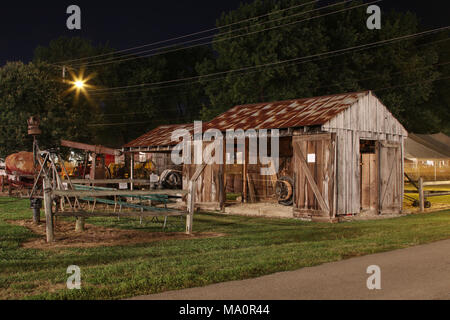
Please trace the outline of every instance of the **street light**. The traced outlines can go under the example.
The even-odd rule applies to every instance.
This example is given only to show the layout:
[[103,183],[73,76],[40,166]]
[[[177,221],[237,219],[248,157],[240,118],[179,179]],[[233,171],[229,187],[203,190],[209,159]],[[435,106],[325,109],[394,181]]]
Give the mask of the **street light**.
[[75,92],[75,99],[78,100],[80,93],[84,93],[83,94],[89,101],[88,89],[92,88],[94,87],[87,82],[96,76],[94,75],[96,74],[91,74],[86,76],[85,78],[84,74],[84,70],[80,70],[80,72],[78,75],[73,72],[69,70],[72,79],[71,81],[67,81],[65,82],[71,85],[66,92],[66,94],[68,94],[72,92]]
[[74,84],[75,85],[77,89],[83,89],[84,87],[84,81],[78,80],[79,81],[75,81]]

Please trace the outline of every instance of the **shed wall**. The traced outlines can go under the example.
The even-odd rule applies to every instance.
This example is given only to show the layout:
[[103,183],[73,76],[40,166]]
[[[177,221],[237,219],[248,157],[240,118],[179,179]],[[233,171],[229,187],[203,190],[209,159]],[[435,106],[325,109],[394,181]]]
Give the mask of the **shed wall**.
[[[328,132],[336,133],[337,137],[337,188],[338,192],[337,205],[337,215],[360,213],[361,205],[360,186],[361,182],[360,163],[361,159],[360,148],[360,139],[379,141],[396,142],[402,145],[407,133],[401,124],[394,117],[384,105],[372,93],[368,93],[367,95],[359,99],[353,106],[342,112],[322,126],[322,130]],[[395,183],[403,183],[402,178],[398,175],[395,179],[401,179]]]

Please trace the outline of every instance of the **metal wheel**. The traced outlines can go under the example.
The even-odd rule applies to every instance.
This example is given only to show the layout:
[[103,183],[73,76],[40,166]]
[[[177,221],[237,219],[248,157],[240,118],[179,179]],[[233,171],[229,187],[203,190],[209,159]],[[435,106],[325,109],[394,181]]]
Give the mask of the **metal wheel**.
[[283,205],[285,206],[289,206],[293,205],[294,193],[294,183],[293,179],[287,176],[284,176],[279,179],[276,184],[276,193],[278,197],[278,202]]

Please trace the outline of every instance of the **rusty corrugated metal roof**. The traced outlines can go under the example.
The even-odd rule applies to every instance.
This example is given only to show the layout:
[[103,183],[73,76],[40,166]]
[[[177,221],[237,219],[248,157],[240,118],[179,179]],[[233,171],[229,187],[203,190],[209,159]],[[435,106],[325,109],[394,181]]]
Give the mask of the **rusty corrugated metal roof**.
[[214,128],[223,131],[230,129],[277,129],[301,127],[306,126],[323,125],[341,112],[347,109],[361,98],[368,94],[368,90],[363,92],[351,93],[309,98],[267,103],[262,103],[236,106],[205,125],[208,128]]
[[185,129],[191,131],[193,130],[193,124],[179,124],[175,125],[166,125],[160,126],[124,146],[126,148],[150,147],[165,146],[169,146],[176,145],[177,142],[172,141],[171,137],[173,132],[177,130]]
[[[341,112],[345,110],[355,103],[361,98],[367,95],[369,91],[350,93],[275,102],[270,102],[236,106],[209,122],[203,125],[203,130],[212,129],[217,129],[224,132],[229,129],[241,129],[245,130],[254,129],[276,129],[293,128],[306,126],[323,125]],[[155,129],[124,146],[126,148],[168,146],[177,145],[171,139],[172,132],[178,129],[186,129],[193,132],[193,124],[185,124],[181,125],[169,125],[161,126]]]

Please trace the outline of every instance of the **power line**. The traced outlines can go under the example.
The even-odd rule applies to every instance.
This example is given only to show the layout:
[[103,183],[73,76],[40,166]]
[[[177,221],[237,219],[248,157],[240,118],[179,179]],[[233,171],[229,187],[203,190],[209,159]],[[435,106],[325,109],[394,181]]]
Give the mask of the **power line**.
[[[167,87],[154,88],[150,88],[133,91],[115,92],[109,94],[118,94],[135,93],[140,92],[144,90],[148,90],[167,89],[175,87],[173,86],[165,86]],[[127,97],[122,99],[118,99],[114,97],[110,96],[111,97],[102,97],[102,100],[114,99],[114,101],[126,101],[138,99],[142,99],[142,97]],[[211,82],[225,80],[229,80],[228,76],[223,76],[223,77],[206,80],[204,82]],[[276,69],[279,68],[284,68],[288,66],[298,65],[305,62],[296,62],[286,65],[272,67]],[[421,47],[425,45],[429,45],[438,42],[446,41],[450,40],[450,37],[445,40],[434,41],[424,44],[416,46]],[[152,98],[160,97],[173,96],[173,93],[167,94],[151,95]],[[332,58],[346,54],[350,53],[354,53],[356,52],[345,52],[347,53],[336,54],[331,57],[323,58],[321,60]],[[182,86],[194,84],[198,84],[201,82],[195,81],[197,82],[185,83],[178,85]],[[257,70],[244,73],[247,75],[261,72],[261,70]],[[240,76],[242,74],[237,74],[235,75],[231,75],[232,78]],[[323,70],[329,67],[323,67],[316,70]],[[185,90],[181,93],[186,93],[190,92],[190,90]],[[446,65],[444,64],[434,64],[434,66]],[[319,60],[319,59],[315,59],[317,60],[312,60],[312,62]],[[364,50],[360,50],[358,53]],[[373,47],[369,48],[372,49]]]
[[[446,76],[446,77],[429,80],[421,81],[393,86],[379,88],[370,90],[374,91],[381,91],[400,88],[412,86],[425,83],[430,83],[450,79],[450,76]],[[93,124],[86,125],[92,127],[113,126],[136,125],[140,124],[155,123],[155,120],[166,120],[166,118],[156,118],[152,117],[152,121],[132,122],[113,123]],[[0,127],[13,127],[17,128],[17,125],[0,125]],[[336,86],[336,84],[332,85],[313,88],[314,89]],[[443,65],[450,64],[450,62],[440,64]],[[354,81],[361,81],[365,79],[358,79]],[[179,118],[174,119],[181,119],[181,117],[177,117]],[[415,69],[421,69],[420,67]],[[367,80],[371,78],[366,78]],[[401,72],[397,72],[396,74]],[[376,77],[371,77],[374,78]]]
[[435,80],[428,80],[406,84],[393,86],[386,87],[378,89],[374,89],[373,91],[382,91],[392,89],[407,87],[425,83],[429,83],[437,81],[445,80],[450,79],[450,76],[446,76],[448,77],[433,79]]
[[[370,89],[373,91],[382,91],[392,89],[407,87],[421,84],[428,83],[450,79],[450,76],[446,76],[448,77],[439,78],[432,80],[428,80],[417,82],[399,85],[375,89]],[[95,127],[118,126],[131,125],[142,124],[146,124],[155,123],[154,118],[152,121],[144,122],[132,122],[114,123],[92,124],[86,126],[89,126]],[[162,120],[164,119],[165,121],[165,118],[157,118]],[[175,119],[182,119],[179,117]]]
[[[450,76],[447,77],[434,79],[435,80],[429,80],[421,81],[405,84],[394,86],[387,87],[376,89],[372,89],[372,91],[381,91],[400,88],[408,87],[426,83],[430,83],[434,82],[439,81],[450,79]],[[141,124],[154,123],[154,121],[144,121],[142,122],[135,122],[111,123],[107,123],[99,124],[87,125],[90,126],[95,126],[99,127],[104,126],[115,126],[130,125]],[[164,118],[159,118],[162,119]]]
[[319,0],[316,0],[297,5],[283,9],[275,11],[262,15],[250,18],[221,26],[193,33],[164,40],[159,41],[152,43],[146,44],[139,46],[108,53],[91,56],[75,59],[57,62],[57,63],[62,64],[68,63],[70,62],[90,59],[126,52],[141,49],[147,47],[178,40],[191,37],[197,35],[206,33],[218,30],[240,24],[245,22],[249,22],[264,17],[294,9],[306,6],[321,1]]
[[[232,34],[243,30],[247,30],[249,26],[244,26],[244,27],[215,35],[211,35],[200,38],[188,40],[180,43],[177,43],[165,46],[142,51],[110,58],[98,60],[92,62],[82,63],[71,65],[74,66],[86,66],[101,65],[102,62],[107,62],[112,63],[116,61],[127,61],[130,59],[122,59],[128,57],[134,57],[129,60],[140,59],[135,55],[151,52],[157,51],[163,49],[168,49],[204,40],[213,38],[217,36],[222,36]],[[325,9],[351,2],[356,0],[346,0],[340,2],[307,11],[298,13],[283,17],[273,20],[251,25],[252,29],[257,26],[264,25],[299,16]],[[204,45],[212,43],[212,41],[207,42],[199,45]],[[176,50],[186,50],[183,48],[179,48]],[[190,48],[197,46],[198,45],[187,47]],[[150,55],[142,56],[143,57],[147,57]]]
[[[387,74],[389,76],[397,75],[411,71],[423,70],[433,66],[435,67],[438,66],[449,65],[450,61],[446,62],[428,65],[423,67],[415,68],[409,70],[396,72]],[[380,75],[382,74],[377,74],[377,75],[370,77],[355,79],[349,79],[349,81],[354,81],[358,82],[368,80],[375,79],[379,77],[386,76],[386,74]],[[332,84],[311,88],[311,90],[315,90],[323,88],[328,88],[336,86],[343,85],[343,83],[339,83],[335,84]],[[392,86],[394,87],[381,88],[372,90],[375,91],[385,90],[388,88],[394,88],[398,86]],[[123,115],[132,114],[142,114],[140,111],[135,113],[127,113]],[[175,108],[165,108],[165,110],[178,110]],[[441,80],[448,79],[446,78],[441,79],[429,80],[430,81]],[[120,114],[102,114],[105,115],[122,115]],[[409,86],[410,84],[404,85],[399,85],[400,87],[405,86]],[[107,125],[115,125],[115,123],[111,123]],[[131,124],[128,122],[124,124]],[[163,118],[156,118],[159,119],[165,119]],[[152,119],[156,119],[153,116]],[[142,122],[138,123],[142,125]],[[424,83],[423,81],[419,83]],[[122,122],[118,124],[123,124]],[[132,124],[137,124],[136,122]],[[263,96],[266,97],[268,96]],[[148,122],[143,122],[146,123]]]
[[376,0],[367,4],[363,4],[344,9],[339,10],[335,11],[325,14],[285,24],[247,33],[242,35],[238,35],[222,39],[218,39],[211,41],[194,45],[184,47],[148,55],[136,56],[124,59],[114,60],[103,62],[87,64],[81,64],[78,66],[95,66],[105,65],[113,63],[117,63],[150,57],[157,56],[169,53],[185,50],[214,43],[217,43],[233,39],[244,37],[255,34],[284,27],[319,18],[347,11],[361,7],[376,3],[383,1],[384,0]]
[[306,56],[275,62],[246,67],[224,71],[204,75],[164,81],[125,86],[102,89],[98,89],[90,90],[90,92],[97,93],[109,92],[110,91],[134,88],[140,88],[163,85],[164,84],[171,84],[184,81],[197,80],[204,80],[204,78],[244,71],[271,66],[278,65],[290,62],[309,59],[339,53],[375,46],[392,42],[399,41],[429,34],[438,32],[449,29],[450,27],[448,26],[422,32],[379,41],[347,48],[330,51]]

